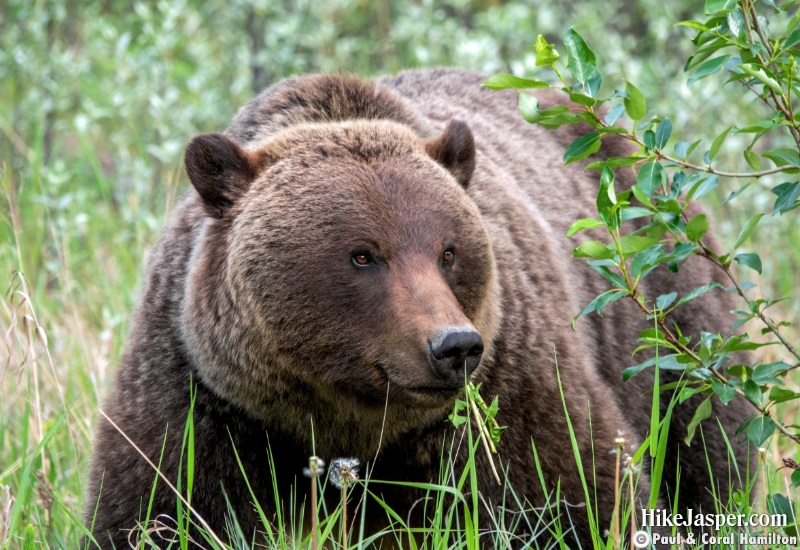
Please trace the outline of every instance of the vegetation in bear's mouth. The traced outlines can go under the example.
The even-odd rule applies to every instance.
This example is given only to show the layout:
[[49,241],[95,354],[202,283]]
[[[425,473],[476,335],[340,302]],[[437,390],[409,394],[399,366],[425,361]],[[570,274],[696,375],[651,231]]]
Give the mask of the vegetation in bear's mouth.
[[[3,295],[0,310],[0,548],[77,548],[92,526],[81,518],[92,429],[122,349],[143,263],[186,183],[180,163],[186,136],[226,126],[237,106],[282,76],[319,70],[356,70],[364,75],[395,72],[405,67],[459,65],[486,72],[533,73],[537,61],[531,44],[539,31],[552,40],[573,23],[590,44],[602,44],[606,65],[639,85],[651,111],[682,113],[671,122],[705,138],[718,160],[737,164],[728,144],[747,146],[760,129],[746,131],[745,115],[757,107],[716,76],[696,80],[688,89],[674,83],[695,35],[675,26],[676,18],[700,19],[704,8],[732,9],[736,2],[679,0],[674,2],[597,0],[567,4],[540,0],[500,2],[473,0],[351,2],[347,0],[280,2],[249,1],[101,2],[6,0],[0,12],[0,262]],[[549,493],[549,506],[533,510],[507,485],[505,514],[481,515],[487,507],[473,487],[474,460],[459,472],[445,455],[437,483],[408,482],[426,494],[420,503],[432,521],[412,534],[403,529],[407,517],[380,501],[379,480],[370,480],[367,464],[359,484],[369,495],[363,502],[348,501],[348,537],[352,547],[370,544],[360,525],[362,506],[378,507],[394,528],[383,536],[405,548],[463,548],[523,546],[508,533],[567,534],[572,517],[587,517],[587,503],[563,503],[555,487]],[[788,319],[798,319],[797,276],[800,259],[800,225],[794,222],[797,178],[790,166],[768,193],[751,195],[720,180],[715,204],[740,191],[740,201],[713,205],[725,237],[733,243],[747,220],[779,203],[786,216],[764,216],[748,242],[760,259],[745,255],[738,260],[764,288],[794,299],[772,306]],[[795,447],[773,437],[759,453],[760,473],[732,471],[747,487],[714,512],[752,501],[754,510],[781,510],[797,518],[795,493],[785,486],[800,476]],[[265,521],[263,527],[270,547],[310,547],[313,541],[301,526],[311,503],[286,502],[282,522]],[[613,526],[595,525],[597,535],[630,548],[628,493],[638,477],[634,463],[626,473],[624,449],[620,459],[619,512]],[[174,548],[196,547],[181,531],[193,517],[158,517],[130,537],[177,537]],[[328,509],[320,502],[319,539],[338,547],[341,507]],[[789,48],[788,74],[795,74],[797,28],[783,36],[767,35],[765,48]],[[789,429],[796,423],[797,407],[790,400],[775,416]],[[479,456],[485,453],[475,425],[466,444]],[[770,75],[750,68],[759,88],[773,89]],[[615,441],[595,441],[595,454],[619,449]],[[714,29],[738,25],[738,17],[718,16]],[[744,162],[773,166],[750,148]],[[221,548],[210,535],[195,541],[204,548]],[[798,342],[796,327],[780,327],[790,343]],[[714,141],[711,133],[734,124],[739,128]],[[770,21],[772,1],[754,5]],[[796,23],[796,17],[779,17],[775,28]],[[251,540],[237,540],[231,547],[251,548]],[[789,394],[763,394],[772,402]],[[796,394],[797,383],[790,379],[786,390]],[[694,142],[679,145],[688,156]],[[699,55],[696,64],[715,60]],[[691,230],[703,231],[700,219]]]

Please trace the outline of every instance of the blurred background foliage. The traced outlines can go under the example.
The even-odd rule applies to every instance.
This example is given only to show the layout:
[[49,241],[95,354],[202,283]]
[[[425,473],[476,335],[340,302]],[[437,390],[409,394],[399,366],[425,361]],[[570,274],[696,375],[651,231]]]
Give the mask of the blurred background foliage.
[[[195,134],[226,128],[235,110],[263,88],[292,74],[319,71],[345,71],[367,76],[418,67],[457,66],[487,73],[508,72],[541,78],[534,64],[533,43],[538,33],[559,45],[568,27],[575,26],[595,51],[609,87],[624,78],[636,83],[648,99],[649,114],[670,115],[677,140],[712,139],[718,132],[761,108],[737,88],[710,77],[687,88],[682,71],[693,33],[675,24],[701,15],[702,3],[685,0],[588,0],[579,2],[472,0],[249,0],[169,1],[0,0],[0,177],[4,195],[0,208],[0,271],[7,294],[1,322],[9,358],[0,362],[3,396],[0,402],[0,485],[0,505],[16,498],[19,512],[51,546],[75,546],[77,534],[66,512],[79,513],[93,419],[120,351],[146,253],[155,242],[178,195],[187,184],[182,169],[182,147]],[[765,270],[761,285],[787,296],[797,284],[800,230],[772,217],[759,234]],[[753,211],[769,211],[773,198],[763,189],[717,213],[723,239],[730,238]],[[24,492],[26,467],[40,472],[35,491]],[[66,419],[47,448],[36,446],[62,416]],[[35,330],[38,322],[49,340],[50,358]],[[0,517],[0,546],[8,534],[9,519]],[[744,168],[743,159],[730,158],[729,168]],[[27,288],[10,274],[24,272]],[[730,191],[721,185],[720,198]]]

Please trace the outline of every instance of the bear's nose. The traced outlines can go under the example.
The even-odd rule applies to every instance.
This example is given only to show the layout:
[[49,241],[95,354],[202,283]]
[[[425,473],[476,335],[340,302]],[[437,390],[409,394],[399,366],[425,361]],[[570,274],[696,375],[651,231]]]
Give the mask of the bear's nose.
[[464,382],[464,369],[467,375],[471,374],[479,364],[484,347],[480,334],[470,324],[462,326],[446,326],[437,330],[429,341],[429,358],[435,372],[450,384],[456,386]]

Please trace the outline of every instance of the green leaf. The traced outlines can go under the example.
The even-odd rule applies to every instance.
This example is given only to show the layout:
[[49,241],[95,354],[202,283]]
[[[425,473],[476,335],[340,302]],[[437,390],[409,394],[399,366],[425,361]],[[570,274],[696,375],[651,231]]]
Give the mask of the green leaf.
[[607,125],[611,126],[616,123],[625,111],[625,107],[622,103],[609,109],[605,116],[604,120]]
[[788,49],[794,46],[800,42],[800,27],[795,27],[791,32],[783,43],[783,47]]
[[483,82],[482,86],[490,89],[497,90],[510,89],[508,88],[519,89],[548,88],[549,84],[543,81],[518,77],[510,74],[499,74],[491,77]]
[[[686,365],[681,362],[678,354],[664,354],[649,359],[643,363],[625,370],[635,370],[635,374],[647,367],[653,366],[657,363],[660,370],[682,371],[686,370]],[[623,375],[623,380],[628,380]]]
[[643,137],[643,141],[646,148],[651,150],[655,149],[655,133],[649,129],[645,131]]
[[711,147],[709,151],[709,159],[713,160],[718,153],[724,141],[730,132],[733,127],[729,127],[718,135],[713,141]]
[[568,53],[568,63],[567,67],[570,72],[582,86],[583,93],[594,98],[599,90],[602,81],[602,77],[596,68],[596,59],[594,54],[581,37],[574,29],[570,28],[567,32],[564,42]]
[[671,122],[669,118],[664,118],[658,126],[655,136],[655,147],[659,149],[663,149],[667,144],[672,131],[672,126]]
[[706,0],[705,5],[705,13],[708,15],[712,15],[721,12],[727,12],[733,10],[736,6],[736,0]]
[[671,292],[671,293],[658,296],[656,300],[656,308],[662,311],[666,309],[677,297],[677,292]]
[[769,400],[776,403],[780,403],[790,401],[800,397],[800,394],[788,389],[777,386],[773,386],[770,390],[769,396]]
[[623,278],[618,274],[609,269],[606,264],[614,265],[613,262],[609,262],[609,260],[588,260],[587,264],[591,267],[607,280],[614,286],[618,288],[626,288],[626,284]]
[[757,406],[760,406],[762,402],[763,393],[760,386],[752,380],[746,380],[743,386],[744,394],[745,398]]
[[697,243],[708,230],[707,218],[705,214],[700,214],[693,217],[688,223],[686,227],[686,235],[691,242]]
[[594,218],[584,218],[579,220],[578,220],[571,225],[567,233],[567,237],[570,237],[575,234],[579,232],[584,230],[591,229],[604,226],[604,223]]
[[697,427],[702,421],[711,417],[712,411],[711,397],[707,397],[698,407],[687,429],[687,435],[684,441],[687,445],[690,445],[695,433]]
[[751,168],[755,171],[759,171],[761,168],[761,160],[758,154],[754,153],[749,147],[744,150],[743,154],[746,161]]
[[715,173],[710,175],[702,177],[690,190],[687,194],[687,200],[699,199],[705,196],[718,186],[718,177]]
[[727,21],[728,27],[731,33],[734,37],[738,38],[742,35],[742,31],[745,27],[745,23],[743,15],[740,9],[737,9],[730,11],[727,16]]
[[733,257],[733,261],[734,260],[741,265],[747,266],[761,274],[762,270],[762,263],[760,258],[758,254],[754,253],[742,253],[744,254],[739,254]]
[[794,149],[784,148],[776,148],[763,153],[762,156],[771,160],[778,166],[786,166],[788,165],[800,167],[800,155],[798,155],[798,151]]
[[592,132],[579,138],[572,142],[565,152],[563,158],[564,164],[569,164],[575,161],[583,159],[593,154],[599,150],[601,143],[601,139],[598,132]]
[[602,171],[605,166],[611,169],[615,169],[620,167],[633,165],[642,160],[636,157],[612,157],[604,161],[593,162],[587,165],[586,169]]
[[646,112],[646,102],[644,97],[640,91],[632,84],[626,81],[626,87],[625,91],[627,95],[623,101],[624,106],[627,113],[630,118],[635,121],[643,118]]
[[629,207],[624,208],[621,213],[621,217],[622,221],[627,221],[644,217],[652,216],[653,212],[647,208],[637,207]]
[[734,388],[728,385],[715,380],[711,383],[711,387],[714,392],[718,397],[722,403],[726,405],[736,396],[736,392]]
[[552,43],[550,45],[540,33],[537,37],[535,44],[536,58],[536,66],[553,66],[560,56]]
[[723,200],[722,204],[725,204],[737,197],[753,183],[751,180],[743,185],[737,190],[732,192]]
[[792,518],[796,517],[796,512],[791,501],[785,496],[779,493],[776,493],[768,495],[767,506],[767,513],[775,515],[781,515],[787,518]]
[[675,245],[672,254],[673,260],[670,262],[669,267],[671,271],[676,272],[686,259],[697,249],[697,245],[690,243],[679,243]]
[[572,102],[583,106],[590,107],[595,105],[596,100],[591,97],[578,93],[568,93],[569,97]]
[[782,382],[777,377],[786,373],[792,366],[782,361],[759,365],[755,368],[752,374],[752,379],[759,384],[779,384]]
[[652,246],[658,244],[658,240],[637,235],[625,235],[620,240],[620,244],[623,256],[623,258],[627,258]]
[[749,218],[740,232],[737,238],[733,247],[733,251],[738,248],[745,243],[747,239],[751,236],[760,220],[764,215],[762,212]]
[[716,282],[712,282],[695,289],[691,291],[682,297],[676,305],[675,308],[689,301],[693,300],[702,295],[706,293],[714,288],[722,288],[722,285]]
[[762,133],[779,125],[780,121],[776,119],[771,120],[763,120],[753,123],[741,128],[734,127],[733,132],[736,133]]
[[580,117],[570,112],[568,106],[560,105],[547,109],[543,111],[539,109],[538,99],[526,93],[519,92],[519,108],[524,120],[530,123],[539,125],[548,129],[554,129],[566,124],[574,124],[581,121]]
[[615,251],[610,249],[607,245],[598,241],[589,240],[582,243],[576,248],[573,251],[573,257],[577,258],[584,257],[599,259],[612,259],[615,255]]
[[749,440],[754,446],[759,447],[774,433],[776,426],[775,422],[771,418],[763,416],[758,416],[750,422],[747,428],[747,436]]
[[778,185],[770,191],[777,196],[772,212],[773,217],[777,213],[781,215],[788,211],[792,210],[798,206],[797,200],[800,195],[800,182],[785,182]]
[[662,165],[654,159],[652,159],[641,167],[637,175],[637,185],[649,200],[662,183],[664,171]]
[[690,20],[685,21],[678,22],[678,26],[681,26],[693,29],[698,31],[710,33],[713,31],[709,27],[702,23],[698,21]]
[[627,290],[613,289],[603,293],[590,302],[585,308],[578,313],[573,321],[579,317],[595,311],[600,316],[602,316],[602,312],[606,305],[627,296]]
[[707,77],[719,72],[727,60],[729,59],[730,55],[723,55],[706,61],[699,65],[694,72],[689,78],[687,82],[690,85],[699,80]]
[[691,143],[682,141],[675,144],[674,148],[675,152],[679,157],[683,159],[687,159],[691,155],[693,151],[702,140],[697,140]]
[[612,230],[618,228],[620,223],[619,213],[613,209],[617,203],[617,199],[614,187],[614,173],[610,168],[604,167],[601,173],[600,184],[596,201],[598,215],[605,225]]
[[664,245],[659,243],[648,248],[637,254],[631,263],[631,275],[636,278],[643,277],[656,266],[668,260],[670,256],[664,254]]
[[772,74],[762,66],[749,63],[744,63],[737,66],[749,75],[755,78],[778,94],[782,94],[783,91],[780,85]]
[[[768,343],[763,343],[753,342],[748,340],[748,335],[739,335],[731,337],[722,347],[722,351],[726,352],[751,351],[771,344]],[[757,379],[753,378],[757,382],[761,383]]]

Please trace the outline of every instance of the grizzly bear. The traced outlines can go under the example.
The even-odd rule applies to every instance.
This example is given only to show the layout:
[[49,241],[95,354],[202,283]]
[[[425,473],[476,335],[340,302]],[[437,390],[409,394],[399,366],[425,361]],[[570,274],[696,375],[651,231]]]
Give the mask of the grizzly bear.
[[[85,516],[100,547],[126,546],[130,531],[147,518],[176,517],[177,497],[152,467],[187,494],[185,428],[190,412],[193,424],[194,472],[190,506],[223,541],[239,530],[249,541],[264,542],[257,502],[269,522],[275,520],[277,507],[305,501],[309,483],[300,474],[310,457],[358,457],[372,480],[436,482],[444,459],[463,466],[467,449],[451,447],[452,436],[462,434],[447,420],[468,376],[481,386],[482,396],[499,398],[498,424],[506,426],[495,460],[506,481],[496,484],[485,452],[475,454],[483,509],[512,509],[506,482],[530,515],[559,499],[562,526],[570,541],[591,542],[584,496],[564,408],[568,410],[599,528],[608,529],[614,505],[615,441],[622,433],[631,450],[649,431],[652,381],[644,373],[623,384],[621,375],[646,321],[631,300],[620,301],[570,328],[571,317],[605,288],[603,280],[570,254],[579,241],[565,236],[571,221],[593,215],[598,179],[579,163],[563,166],[563,151],[585,128],[570,126],[552,132],[522,122],[514,93],[482,89],[482,76],[454,70],[434,70],[364,81],[351,76],[323,75],[290,78],[268,89],[241,110],[226,133],[196,136],[185,149],[185,166],[192,185],[153,252],[123,358],[97,429]],[[680,456],[679,506],[713,511],[712,485],[723,498],[728,487],[728,448],[715,420],[690,447],[682,442],[694,408],[681,405],[673,416],[665,482],[674,496]],[[730,307],[721,290],[680,308],[672,319],[686,335],[711,327],[726,330]],[[702,261],[688,260],[677,279],[666,269],[656,271],[643,284],[648,295],[688,291],[720,276]],[[411,524],[424,524],[423,492],[407,487],[375,483],[369,488]],[[734,429],[747,413],[735,401],[726,407],[716,402],[713,411],[723,427]],[[375,503],[367,506],[367,530],[374,533],[389,522]],[[625,145],[609,135],[599,156],[623,155]],[[650,483],[644,470],[636,489],[646,502]],[[517,522],[519,541],[533,536],[525,522]],[[553,105],[555,95],[539,94],[543,106]],[[748,453],[734,441],[738,461]],[[535,535],[553,536],[541,527]]]

